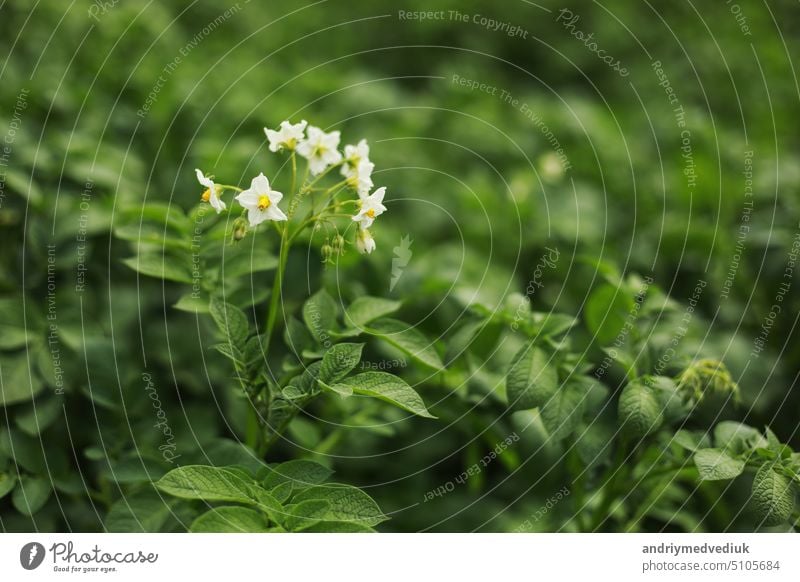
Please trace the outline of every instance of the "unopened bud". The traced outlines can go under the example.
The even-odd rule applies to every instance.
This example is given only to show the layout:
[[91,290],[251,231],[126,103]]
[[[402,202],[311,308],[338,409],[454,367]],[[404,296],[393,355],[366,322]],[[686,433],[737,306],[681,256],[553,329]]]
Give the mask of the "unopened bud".
[[324,244],[321,248],[322,262],[326,263],[330,262],[334,251],[332,246],[328,244]]
[[242,218],[239,218],[234,221],[233,226],[233,239],[236,241],[240,241],[245,237],[248,230],[248,224],[246,220]]

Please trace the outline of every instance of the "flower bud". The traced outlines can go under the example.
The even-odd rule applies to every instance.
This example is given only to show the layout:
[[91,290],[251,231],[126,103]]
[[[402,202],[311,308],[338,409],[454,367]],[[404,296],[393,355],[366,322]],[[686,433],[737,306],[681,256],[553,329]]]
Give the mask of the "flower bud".
[[326,243],[327,244],[322,245],[321,249],[322,261],[323,263],[327,263],[331,262],[331,258],[334,252],[332,246]]
[[364,254],[369,254],[375,250],[376,246],[375,242],[368,229],[359,228],[356,235],[355,246],[359,253]]
[[240,241],[245,237],[248,230],[248,225],[247,220],[241,218],[237,218],[233,224],[233,239],[236,241]]

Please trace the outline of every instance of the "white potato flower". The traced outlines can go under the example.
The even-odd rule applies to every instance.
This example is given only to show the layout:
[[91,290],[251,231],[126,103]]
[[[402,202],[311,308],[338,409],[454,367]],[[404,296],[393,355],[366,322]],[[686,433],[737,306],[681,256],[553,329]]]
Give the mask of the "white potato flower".
[[365,197],[372,188],[374,184],[371,178],[371,174],[374,168],[374,164],[366,159],[361,159],[356,170],[350,173],[350,175],[347,179],[348,186],[357,191],[359,198]]
[[201,200],[208,203],[219,213],[226,208],[226,204],[219,196],[220,190],[219,186],[214,183],[212,179],[206,177],[200,169],[196,169],[196,174],[198,182],[202,185],[206,187],[206,189],[201,196]]
[[376,244],[374,239],[367,228],[359,228],[357,232],[355,243],[356,248],[360,254],[369,254],[375,250]]
[[386,207],[382,204],[384,198],[386,187],[381,187],[370,195],[361,197],[360,202],[360,210],[351,220],[358,222],[361,229],[368,229],[373,223],[375,218],[386,211]]
[[272,130],[265,127],[264,130],[269,142],[269,149],[273,152],[277,152],[285,149],[293,151],[304,138],[304,131],[307,124],[306,120],[302,120],[298,123],[292,124],[287,120],[281,122],[279,130]]
[[364,161],[369,162],[369,147],[366,139],[362,139],[355,145],[346,145],[344,149],[344,163],[341,169],[341,174],[346,178],[350,178],[358,173],[359,165]]
[[287,220],[287,217],[282,210],[277,207],[283,196],[282,193],[272,190],[268,180],[262,172],[256,177],[251,180],[251,187],[237,195],[236,199],[244,208],[248,210],[248,220],[252,228],[266,220],[281,221]]
[[328,133],[323,132],[320,128],[313,126],[309,126],[306,139],[300,142],[296,149],[297,153],[308,160],[310,170],[313,175],[317,175],[321,173],[330,165],[336,164],[342,160],[342,155],[337,149],[340,139],[340,131],[335,131]]

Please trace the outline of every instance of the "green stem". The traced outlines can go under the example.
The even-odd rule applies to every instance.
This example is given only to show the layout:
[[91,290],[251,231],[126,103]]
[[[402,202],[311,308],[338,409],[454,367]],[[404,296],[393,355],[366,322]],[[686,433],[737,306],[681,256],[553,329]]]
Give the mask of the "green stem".
[[258,451],[261,445],[261,432],[259,422],[258,414],[252,402],[248,408],[246,430],[246,445],[253,450]]
[[617,446],[615,460],[606,476],[600,492],[601,494],[601,502],[594,514],[594,518],[590,527],[590,532],[595,532],[601,527],[608,517],[608,513],[614,501],[616,484],[619,480],[621,475],[624,471],[626,458],[624,442],[620,441]]
[[280,307],[281,290],[283,277],[288,257],[289,248],[292,240],[287,237],[288,231],[288,223],[283,226],[281,233],[281,238],[279,256],[279,263],[276,272],[269,304],[266,327],[264,333],[264,353],[268,355],[268,351],[272,335],[277,318],[277,314]]

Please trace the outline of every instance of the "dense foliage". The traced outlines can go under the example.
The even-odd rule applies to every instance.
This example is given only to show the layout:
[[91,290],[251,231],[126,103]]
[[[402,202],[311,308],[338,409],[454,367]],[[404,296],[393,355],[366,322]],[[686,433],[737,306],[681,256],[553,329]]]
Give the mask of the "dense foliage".
[[[527,2],[325,2],[296,7],[278,3],[68,3],[7,1],[0,9],[0,105],[0,506],[0,530],[13,531],[788,531],[798,528],[800,347],[795,331],[800,305],[798,83],[792,60],[800,41],[796,7],[751,2],[667,5]],[[299,146],[312,126],[342,135],[321,170]],[[369,143],[368,187],[348,170],[347,144]],[[270,148],[283,120],[308,123],[300,140]],[[254,222],[251,212],[276,210],[280,213]],[[253,178],[267,176],[266,191]]]

